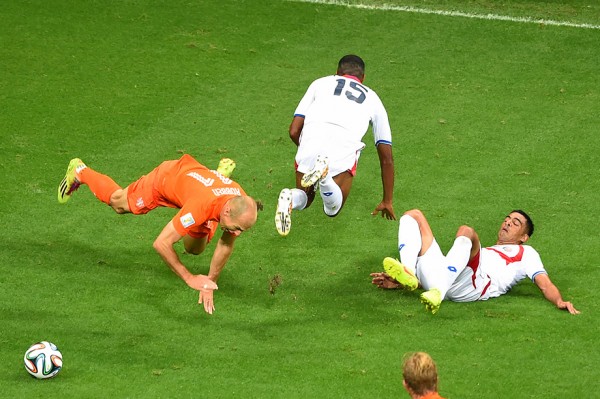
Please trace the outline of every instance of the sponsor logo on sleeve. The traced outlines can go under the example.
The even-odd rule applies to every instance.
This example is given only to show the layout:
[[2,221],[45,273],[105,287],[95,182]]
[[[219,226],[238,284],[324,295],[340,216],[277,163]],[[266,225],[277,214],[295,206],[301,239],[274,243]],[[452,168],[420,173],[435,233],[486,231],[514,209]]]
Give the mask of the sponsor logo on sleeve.
[[180,217],[180,221],[183,227],[186,228],[187,228],[195,224],[195,221],[192,214],[190,213],[188,213]]

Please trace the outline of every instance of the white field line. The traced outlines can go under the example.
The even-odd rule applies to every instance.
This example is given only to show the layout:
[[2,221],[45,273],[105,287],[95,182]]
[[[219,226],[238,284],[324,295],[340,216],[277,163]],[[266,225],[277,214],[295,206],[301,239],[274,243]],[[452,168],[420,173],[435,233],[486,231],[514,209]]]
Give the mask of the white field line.
[[491,20],[506,21],[524,23],[531,23],[547,25],[600,30],[600,25],[543,19],[537,19],[530,17],[516,17],[493,14],[477,14],[458,11],[448,11],[406,6],[378,5],[352,4],[343,1],[335,0],[291,0],[298,2],[311,3],[329,5],[337,5],[352,8],[374,10],[395,11],[424,14],[431,14],[444,16]]

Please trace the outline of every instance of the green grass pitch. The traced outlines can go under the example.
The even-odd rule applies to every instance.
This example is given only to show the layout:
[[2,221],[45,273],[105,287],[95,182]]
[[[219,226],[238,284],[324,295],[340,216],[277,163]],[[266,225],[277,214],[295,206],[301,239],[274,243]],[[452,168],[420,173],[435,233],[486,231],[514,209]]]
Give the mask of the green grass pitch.
[[[598,374],[598,295],[600,245],[597,232],[599,208],[600,29],[283,1],[28,1],[4,3],[0,16],[0,336],[0,384],[2,397],[129,398],[359,398],[408,397],[401,385],[400,360],[405,351],[425,350],[438,362],[441,395],[451,398],[576,398],[593,396]],[[465,304],[444,303],[438,315],[426,314],[415,293],[381,292],[370,284],[369,273],[380,270],[383,257],[396,255],[397,223],[370,216],[381,195],[378,161],[369,132],[350,199],[339,218],[324,217],[318,197],[311,209],[294,214],[291,234],[284,239],[275,232],[273,218],[279,189],[293,184],[293,146],[286,132],[296,105],[312,79],[335,72],[336,62],[345,53],[359,53],[367,62],[366,84],[376,90],[386,105],[393,131],[396,166],[395,209],[398,215],[416,206],[426,212],[443,250],[447,250],[460,223],[475,226],[485,244],[492,244],[503,216],[514,207],[527,210],[537,225],[531,243],[540,253],[552,280],[582,313],[576,317],[552,308],[531,282],[524,281],[508,295],[485,302]],[[198,295],[173,274],[152,249],[152,242],[174,212],[163,208],[143,217],[116,216],[84,187],[65,206],[57,204],[56,188],[70,159],[76,156],[124,186],[164,161],[186,152],[212,167],[225,155],[238,161],[234,179],[266,205],[254,229],[240,237],[215,295],[216,313],[209,317],[196,302]],[[359,3],[375,7],[383,4],[546,19],[598,26],[600,7],[593,0],[531,1],[364,1]],[[64,369],[51,381],[36,381],[24,371],[22,357],[28,346],[43,339],[56,343],[64,355]],[[214,244],[200,257],[182,255],[184,263],[196,273],[206,273]]]

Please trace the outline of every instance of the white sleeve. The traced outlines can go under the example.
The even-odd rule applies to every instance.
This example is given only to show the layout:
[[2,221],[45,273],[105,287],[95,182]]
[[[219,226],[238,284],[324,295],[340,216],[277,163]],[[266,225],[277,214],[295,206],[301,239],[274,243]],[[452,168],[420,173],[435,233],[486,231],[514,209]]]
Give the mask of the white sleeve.
[[375,145],[376,146],[380,144],[392,144],[392,135],[387,113],[385,107],[376,93],[372,91],[371,94],[373,101],[373,113],[371,121]]
[[547,274],[540,257],[537,251],[531,247],[525,246],[526,250],[524,254],[523,263],[525,272],[529,278],[533,281],[538,274]]
[[315,99],[316,88],[318,80],[314,80],[308,88],[306,92],[299,103],[294,113],[294,116],[298,116],[305,117],[311,105]]

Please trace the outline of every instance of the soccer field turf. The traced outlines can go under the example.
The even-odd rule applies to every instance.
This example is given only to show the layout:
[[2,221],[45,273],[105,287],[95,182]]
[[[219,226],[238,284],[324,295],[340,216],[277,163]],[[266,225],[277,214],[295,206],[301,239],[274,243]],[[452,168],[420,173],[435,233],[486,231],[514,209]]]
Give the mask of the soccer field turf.
[[[594,288],[600,280],[597,237],[600,91],[600,5],[589,0],[542,3],[535,1],[350,1],[366,7],[283,1],[173,1],[23,1],[6,3],[0,13],[0,167],[1,173],[0,330],[0,397],[155,398],[358,398],[405,397],[399,365],[404,352],[427,350],[438,363],[441,395],[450,398],[577,398],[594,396],[600,358],[595,346],[600,325],[592,313],[600,305]],[[484,302],[461,304],[444,302],[437,315],[426,314],[415,293],[376,290],[368,278],[386,256],[397,256],[397,223],[369,215],[382,198],[378,159],[369,132],[350,197],[339,217],[324,217],[319,197],[310,209],[294,214],[291,234],[283,239],[275,231],[273,220],[279,189],[292,185],[295,148],[286,132],[297,104],[312,79],[334,73],[338,59],[346,53],[357,53],[367,62],[365,84],[377,91],[387,109],[394,136],[396,175],[394,206],[398,217],[411,207],[424,210],[444,252],[449,248],[459,224],[473,225],[485,245],[491,245],[504,215],[515,207],[528,211],[537,227],[529,243],[537,249],[553,282],[582,313],[576,317],[555,309],[527,279],[506,296]],[[213,316],[205,315],[196,295],[159,258],[151,244],[175,210],[159,209],[146,216],[116,215],[84,187],[65,205],[58,205],[55,192],[70,159],[76,157],[125,186],[164,160],[189,153],[211,168],[224,156],[237,160],[234,180],[266,206],[253,230],[243,234],[220,279]],[[23,368],[23,354],[30,345],[43,339],[56,343],[64,356],[64,369],[51,381],[34,381]],[[207,273],[214,243],[198,258],[180,253],[183,261],[194,273]],[[541,23],[540,19],[571,24]]]

